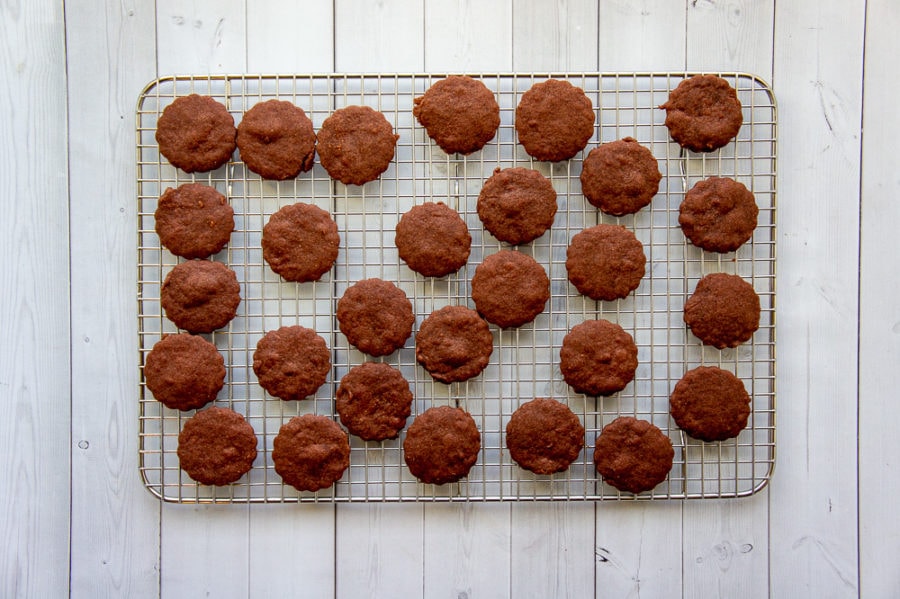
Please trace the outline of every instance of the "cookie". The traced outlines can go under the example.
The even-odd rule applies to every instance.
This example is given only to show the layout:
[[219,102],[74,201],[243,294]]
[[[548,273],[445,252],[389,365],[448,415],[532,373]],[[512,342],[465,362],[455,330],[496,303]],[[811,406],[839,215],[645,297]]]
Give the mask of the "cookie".
[[735,347],[749,340],[759,327],[761,309],[759,297],[751,285],[739,276],[725,273],[714,273],[705,276],[699,281],[694,291],[685,304],[683,318],[693,334],[705,344],[721,349]]
[[673,139],[683,147],[696,152],[709,152],[726,145],[738,134],[743,122],[742,108],[736,92],[726,80],[716,75],[697,75],[681,81],[670,94],[666,103],[658,107],[666,111],[665,123]]
[[646,258],[642,245],[631,231],[619,225],[600,224],[581,231],[573,237],[567,249],[566,269],[569,280],[581,294],[595,300],[613,300],[626,297],[638,287],[645,273]]
[[748,241],[757,225],[758,209],[754,196],[743,184],[730,178],[711,177],[697,183],[687,192],[679,210],[679,223],[684,234],[692,244],[708,251],[723,253],[733,251]]
[[584,149],[594,130],[595,116],[592,103],[583,90],[564,80],[550,79],[534,85],[522,95],[516,110],[515,127],[519,142],[528,154],[537,160],[557,162],[571,158]]
[[338,255],[340,239],[336,223],[328,212],[312,204],[296,203],[284,207],[273,213],[263,228],[261,245],[264,259],[273,271],[287,281],[302,282],[317,281],[331,269]]
[[382,356],[390,354],[402,346],[410,336],[415,319],[411,303],[404,292],[394,284],[377,278],[373,278],[360,281],[348,287],[337,304],[336,316],[341,331],[347,338],[349,342],[361,351],[373,356]]
[[224,105],[208,96],[193,94],[177,98],[164,109],[158,120],[155,138],[159,146],[159,152],[174,166],[188,173],[210,171],[222,166],[231,158],[236,146],[236,131],[233,118]]
[[202,484],[220,486],[235,482],[251,469],[253,463],[257,456],[257,438],[253,428],[244,417],[231,409],[214,406],[198,412],[185,423],[178,437],[177,454],[180,466],[192,479]]
[[324,384],[331,369],[331,356],[325,340],[311,329],[297,325],[281,327],[266,333],[258,342],[253,355],[253,370],[261,387],[271,395],[286,400],[301,400],[312,395]]
[[479,150],[494,137],[500,124],[499,107],[493,93],[480,81],[464,75],[454,75],[434,83],[422,96],[414,98],[413,115],[426,130],[427,134],[448,154],[458,153],[466,155]]
[[486,230],[499,240],[515,245],[527,243],[543,235],[552,226],[557,210],[557,194],[549,180],[537,171],[519,167],[504,169],[497,168],[484,184],[477,200],[477,213]]
[[335,406],[342,424],[353,434],[367,441],[377,441],[396,438],[405,425],[407,418],[410,414],[413,396],[408,383],[399,370],[385,363],[367,362],[352,368],[342,379],[336,393]]
[[146,357],[143,370],[146,386],[157,400],[171,409],[186,410],[198,409],[215,400],[218,393],[223,387],[226,374],[224,360],[215,345],[201,337],[184,333],[163,336],[153,347]]
[[314,164],[316,137],[311,120],[307,116],[303,109],[287,101],[273,99],[256,104],[245,113],[237,128],[236,144],[239,150],[241,159],[249,169],[266,179],[285,180],[294,178],[301,172],[309,171]]
[[486,257],[476,268],[471,284],[471,295],[477,311],[488,321],[502,328],[517,327],[530,322],[543,311],[550,296],[550,281],[543,267],[530,256],[514,250],[502,250]]
[[594,461],[598,472],[606,483],[620,490],[636,494],[650,490],[666,479],[672,467],[674,456],[674,451],[671,441],[660,429],[648,421],[626,416],[617,418],[603,428],[597,439],[594,455]]
[[220,262],[201,260],[190,260],[177,265],[168,273],[163,282],[160,293],[160,302],[166,316],[179,328],[194,333],[208,333],[225,326],[235,317],[241,300],[240,289],[235,272]]
[[388,167],[394,156],[396,143],[400,136],[394,134],[392,126],[382,114],[367,106],[348,106],[337,110],[323,122],[318,135],[318,153],[321,164],[333,179],[346,184],[362,185],[367,182],[377,179]]
[[551,474],[566,470],[577,457],[584,445],[585,430],[579,419],[564,403],[551,399],[538,398],[523,404],[513,413],[506,427],[506,445],[512,458],[520,466],[537,474]]
[[421,323],[416,339],[416,359],[431,375],[434,379],[446,383],[465,381],[481,373],[487,365],[493,348],[493,338],[487,323],[475,311],[463,306],[447,306],[433,312]]
[[403,443],[404,459],[411,473],[422,482],[439,485],[458,481],[467,475],[472,466],[476,463],[481,444],[480,435],[475,422],[471,415],[461,409],[447,406],[431,407],[416,417],[407,432]]
[[284,482],[300,491],[317,491],[331,486],[341,478],[349,465],[350,453],[349,437],[334,421],[325,416],[307,414],[293,417],[281,427],[273,442],[272,458],[275,471],[281,476]]
[[159,199],[155,213],[155,229],[162,245],[175,255],[190,259],[195,258],[205,258],[222,250],[229,240],[234,227],[234,211],[224,196],[212,187],[197,183],[188,183],[175,188],[167,188]]
[[631,335],[617,324],[604,320],[588,320],[574,326],[564,338],[560,352],[560,369],[565,381],[577,392],[593,396],[606,396],[622,390],[634,378],[638,363],[636,346]]
[[471,236],[465,223],[457,212],[442,202],[427,202],[413,207],[401,217],[395,229],[395,243],[400,257],[410,269],[425,276],[440,277],[456,272],[467,262],[471,247]]
[[750,397],[740,379],[733,374],[717,367],[700,366],[687,372],[676,384],[670,396],[670,412],[676,424],[690,436],[703,441],[719,441],[735,437],[746,427],[750,411]]
[[649,149],[639,144],[634,138],[626,137],[620,140],[605,143],[591,150],[584,160],[580,177],[583,193],[590,203],[605,213],[617,216],[634,213],[649,204],[658,191],[662,176],[659,170],[658,162]]

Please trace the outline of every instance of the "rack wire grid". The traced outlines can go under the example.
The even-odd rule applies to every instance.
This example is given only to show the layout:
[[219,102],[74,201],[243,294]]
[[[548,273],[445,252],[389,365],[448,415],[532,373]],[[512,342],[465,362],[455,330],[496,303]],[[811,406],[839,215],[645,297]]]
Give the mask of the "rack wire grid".
[[[743,105],[744,123],[737,138],[719,151],[701,154],[686,152],[670,139],[659,105],[688,73],[473,74],[496,93],[502,120],[494,140],[470,156],[444,154],[412,116],[413,99],[448,74],[364,74],[173,76],[151,81],[139,96],[136,115],[138,247],[139,468],[147,489],[163,500],[188,503],[277,502],[607,500],[747,497],[766,485],[775,463],[776,104],[769,85],[746,73],[718,73],[734,86]],[[544,312],[522,328],[501,330],[491,325],[495,347],[485,372],[469,381],[447,385],[435,381],[415,360],[415,334],[404,347],[382,359],[401,370],[414,393],[411,419],[433,405],[458,405],[472,414],[483,437],[478,460],[464,480],[440,486],[419,483],[405,467],[402,448],[405,431],[395,440],[367,443],[351,435],[350,467],[333,487],[310,494],[284,484],[274,469],[270,450],[281,425],[297,414],[316,413],[336,419],[333,398],[341,378],[351,367],[371,359],[350,345],[337,326],[334,307],[347,287],[362,278],[379,277],[397,284],[411,298],[418,324],[434,310],[447,305],[472,305],[469,280],[484,257],[506,247],[483,229],[475,211],[478,193],[495,168],[532,167],[550,179],[558,195],[558,211],[552,228],[536,241],[515,248],[535,258],[549,273],[552,294]],[[160,310],[160,283],[179,259],[162,247],[153,227],[157,199],[166,188],[194,181],[211,185],[226,195],[235,211],[236,226],[226,249],[211,258],[235,269],[243,298],[236,317],[227,327],[206,336],[225,357],[228,376],[215,403],[243,413],[258,435],[258,457],[250,472],[231,485],[219,487],[196,484],[180,469],[176,452],[179,431],[193,412],[172,411],[156,401],[143,382],[144,358],[162,335],[178,331]],[[248,170],[238,157],[211,173],[189,175],[172,167],[159,153],[154,137],[158,116],[175,98],[192,93],[207,94],[225,105],[237,122],[252,105],[276,97],[304,108],[317,130],[334,109],[353,104],[369,105],[384,114],[399,135],[394,161],[378,180],[357,187],[332,181],[320,165],[290,181],[266,181]],[[596,110],[595,132],[584,151],[566,162],[534,162],[517,143],[514,120],[518,100],[533,84],[551,78],[566,79],[586,92]],[[261,231],[269,216],[282,206],[305,201],[329,210],[337,222],[342,242],[335,267],[317,283],[287,283],[271,271],[262,258]],[[642,243],[648,260],[645,277],[631,296],[612,302],[588,300],[569,284],[565,267],[566,249],[573,234],[600,222],[624,224]],[[748,426],[736,439],[708,444],[688,437],[673,422],[668,412],[670,391],[686,371],[700,365],[717,365],[740,376],[753,400]],[[635,138],[655,155],[664,179],[651,204],[635,214],[616,218],[599,212],[582,196],[579,178],[583,157],[596,145],[628,136]],[[618,323],[636,339],[639,361],[635,379],[622,391],[606,398],[576,394],[563,380],[558,365],[561,340],[575,324],[598,317]],[[714,175],[734,177],[752,190],[760,210],[757,229],[748,243],[728,255],[703,252],[686,241],[678,225],[678,210],[684,194],[696,181]],[[670,437],[676,453],[669,477],[651,491],[635,495],[620,492],[602,481],[593,465],[593,445],[603,426],[622,414],[650,420]],[[268,330],[293,323],[316,329],[332,350],[333,367],[328,381],[313,397],[290,403],[267,395],[257,383],[251,364],[256,342]],[[516,407],[538,396],[564,401],[586,426],[585,447],[567,472],[539,476],[517,466],[505,446],[505,426]],[[684,327],[682,306],[701,277],[712,272],[736,273],[752,284],[762,300],[761,326],[750,341],[734,349],[719,350],[702,344]],[[394,225],[411,206],[427,201],[442,201],[459,211],[474,238],[469,263],[454,275],[435,279],[414,274],[399,258],[394,243]]]

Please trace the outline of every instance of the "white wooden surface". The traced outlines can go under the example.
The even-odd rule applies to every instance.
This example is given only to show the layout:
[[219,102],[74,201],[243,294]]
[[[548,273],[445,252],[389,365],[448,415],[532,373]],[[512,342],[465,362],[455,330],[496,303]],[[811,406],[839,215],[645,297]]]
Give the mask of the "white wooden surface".
[[[900,597],[900,523],[895,506],[900,446],[896,433],[900,315],[897,260],[900,181],[893,152],[900,130],[896,68],[900,6],[891,0],[796,0],[776,3],[772,0],[498,0],[490,2],[426,0],[259,0],[88,0],[68,2],[0,2],[0,159],[0,334],[0,535],[0,597],[288,596],[333,597]],[[160,75],[173,73],[556,70],[739,70],[753,72],[773,84],[779,107],[777,467],[770,487],[746,500],[641,503],[190,507],[162,505],[143,490],[137,472],[134,132],[134,106],[142,85]]]

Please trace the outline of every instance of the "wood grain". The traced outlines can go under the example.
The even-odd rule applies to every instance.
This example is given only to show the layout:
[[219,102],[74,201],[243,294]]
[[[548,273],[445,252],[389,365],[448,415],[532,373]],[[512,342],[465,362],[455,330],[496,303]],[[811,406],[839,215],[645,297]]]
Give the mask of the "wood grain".
[[247,12],[246,36],[247,40],[247,68],[249,73],[328,73],[334,70],[334,23],[333,2],[329,0],[305,0],[301,2],[285,2],[281,0],[256,0]]
[[569,71],[595,71],[597,67],[597,41],[598,3],[591,0],[558,0],[554,2],[543,0],[521,0],[515,3],[513,14],[514,33],[513,48],[513,64],[515,70],[524,72]]
[[246,8],[244,0],[223,0],[219,2],[200,0],[188,3],[176,0],[158,0],[156,4],[157,70],[162,75],[243,72],[246,67]]
[[599,4],[599,70],[604,71],[617,71],[628,72],[644,70],[655,71],[676,71],[684,69],[686,56],[686,3],[663,0],[611,0]]
[[689,70],[706,71],[739,71],[751,73],[770,80],[772,71],[774,18],[774,0],[733,0],[729,2],[717,2],[701,1],[689,3],[687,13],[687,46],[686,63]]
[[417,72],[424,68],[424,0],[401,0],[373,2],[359,2],[352,0],[335,0],[335,70],[339,72]]
[[489,2],[469,0],[450,2],[443,0],[424,0],[425,46],[424,45],[425,68],[430,72],[464,72],[468,73],[508,71],[512,64],[512,3],[508,0]]

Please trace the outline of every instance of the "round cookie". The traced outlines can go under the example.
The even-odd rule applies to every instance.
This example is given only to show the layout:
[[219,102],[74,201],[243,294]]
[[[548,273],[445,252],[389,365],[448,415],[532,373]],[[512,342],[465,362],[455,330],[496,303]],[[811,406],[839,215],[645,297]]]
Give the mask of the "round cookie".
[[694,291],[685,304],[683,319],[693,334],[705,344],[721,349],[735,347],[750,339],[759,326],[761,308],[759,297],[751,285],[739,276],[725,273],[714,273],[705,276],[699,281]]
[[301,172],[309,171],[314,164],[316,137],[312,123],[303,110],[290,102],[273,99],[254,105],[244,114],[237,128],[236,142],[240,153],[240,157],[250,170],[266,179],[285,180],[294,178]]
[[160,292],[160,302],[166,316],[178,327],[193,333],[209,333],[226,325],[234,318],[241,300],[240,287],[235,272],[220,262],[201,260],[191,260],[176,265],[164,279]]
[[439,485],[455,482],[466,476],[477,460],[481,445],[480,435],[475,422],[471,415],[461,409],[447,406],[431,407],[415,418],[407,431],[403,444],[404,458],[411,473],[422,482]]
[[658,191],[662,176],[659,171],[658,162],[649,149],[641,145],[632,137],[626,137],[620,140],[605,143],[591,150],[584,160],[580,179],[583,193],[590,203],[605,213],[617,216],[634,213],[649,204]]
[[163,335],[146,356],[143,372],[146,385],[156,399],[169,408],[180,410],[189,410],[201,408],[208,403],[214,401],[219,391],[223,388],[226,371],[224,360],[215,345],[201,337],[185,333]]
[[581,89],[564,80],[550,79],[534,85],[523,94],[516,109],[515,126],[519,141],[527,153],[538,160],[556,162],[571,158],[584,149],[594,130],[595,115],[591,101]]
[[286,400],[301,400],[312,395],[324,384],[331,369],[331,355],[324,339],[311,329],[297,325],[281,327],[268,332],[258,341],[253,357],[253,370],[257,377],[259,383],[270,395]]
[[288,281],[301,282],[317,281],[331,269],[338,255],[340,239],[336,223],[328,212],[312,204],[296,203],[284,207],[273,213],[263,228],[261,245],[264,259],[273,271]]
[[291,418],[288,422],[282,425],[273,442],[272,458],[275,471],[282,477],[283,481],[300,491],[317,491],[331,486],[342,477],[349,464],[350,454],[349,436],[334,421],[325,416],[306,414]]
[[342,333],[346,336],[349,342],[361,351],[373,356],[382,356],[387,355],[402,347],[411,334],[415,318],[411,304],[405,293],[393,283],[375,278],[360,281],[348,287],[337,304],[336,316]]
[[413,115],[426,130],[427,134],[448,154],[458,153],[468,155],[480,149],[494,137],[500,124],[499,106],[492,92],[480,81],[464,75],[453,75],[434,83],[423,95],[414,99]]
[[320,162],[332,178],[346,184],[362,185],[367,182],[377,179],[388,167],[394,156],[395,148],[399,136],[394,134],[392,127],[383,114],[367,106],[348,106],[335,111],[323,122],[318,135],[318,151]]
[[613,300],[626,297],[638,287],[645,273],[646,259],[641,243],[630,230],[618,225],[599,224],[577,233],[572,239],[567,249],[566,267],[569,280],[581,294],[595,300]]
[[253,428],[244,417],[231,409],[214,406],[198,412],[185,423],[179,435],[177,451],[180,467],[194,480],[202,484],[220,486],[235,482],[250,470],[257,455],[257,438]]
[[550,297],[550,281],[543,267],[530,256],[514,250],[502,250],[486,257],[476,268],[471,284],[471,295],[477,311],[488,321],[503,328],[520,326],[531,321],[544,310],[546,303]]
[[188,259],[205,258],[220,251],[228,242],[234,227],[234,211],[224,196],[212,187],[197,183],[188,183],[175,188],[167,188],[159,199],[155,213],[155,230],[160,239],[161,244],[174,254]]
[[566,470],[577,457],[584,445],[585,430],[578,417],[563,403],[552,399],[538,398],[523,404],[513,413],[506,427],[506,444],[511,456],[520,466],[537,474],[551,474]]
[[665,123],[673,139],[683,147],[696,152],[709,152],[726,145],[737,135],[743,122],[742,108],[736,92],[726,80],[716,75],[696,75],[682,81],[670,94],[667,102],[658,107],[666,111]]
[[487,323],[475,311],[463,306],[447,306],[433,312],[421,323],[416,339],[416,359],[436,380],[446,383],[465,381],[481,373],[487,365],[493,349],[493,338]]
[[543,235],[552,226],[557,210],[557,194],[549,180],[537,171],[519,167],[504,169],[497,168],[491,177],[486,180],[477,200],[477,213],[484,227],[496,238],[514,245],[527,243]]
[[619,490],[637,494],[654,488],[666,478],[672,467],[674,456],[674,451],[671,441],[660,429],[648,421],[626,416],[617,418],[603,428],[597,439],[594,455],[596,468],[606,482]]
[[678,220],[683,232],[692,244],[708,251],[723,253],[734,251],[750,239],[757,224],[758,210],[753,194],[741,183],[730,178],[718,177],[711,177],[695,184],[687,193],[680,207]]
[[236,146],[236,131],[233,118],[225,106],[208,96],[192,94],[177,98],[164,109],[158,120],[155,136],[161,154],[174,166],[188,173],[210,171],[226,163],[231,157]]
[[687,372],[675,386],[670,397],[670,412],[676,424],[690,436],[703,441],[719,441],[735,437],[746,427],[750,411],[750,397],[740,379],[728,371],[715,367],[701,366]]
[[606,396],[622,390],[634,378],[638,363],[637,356],[637,348],[632,337],[617,324],[604,320],[588,320],[574,326],[564,338],[560,352],[560,369],[565,381],[577,392],[593,396],[601,395]]
[[401,217],[395,229],[395,243],[400,257],[410,269],[425,276],[440,277],[456,272],[467,262],[470,252],[472,238],[465,223],[457,212],[442,202],[427,202],[413,207]]
[[336,393],[335,406],[342,424],[353,434],[366,441],[377,441],[396,438],[406,423],[407,418],[410,414],[413,396],[408,383],[399,370],[385,363],[367,362],[352,368],[342,379]]

